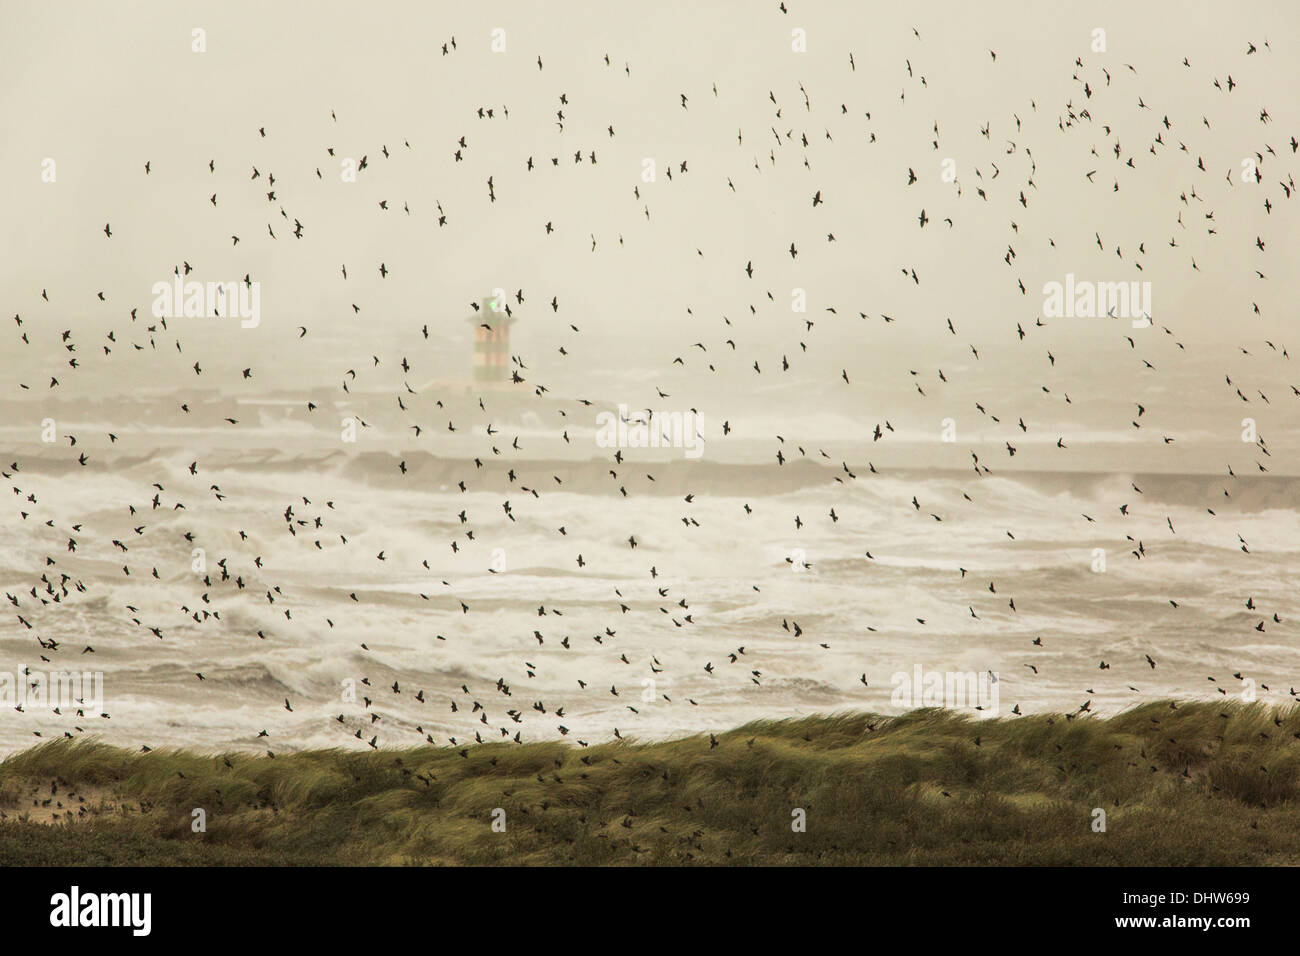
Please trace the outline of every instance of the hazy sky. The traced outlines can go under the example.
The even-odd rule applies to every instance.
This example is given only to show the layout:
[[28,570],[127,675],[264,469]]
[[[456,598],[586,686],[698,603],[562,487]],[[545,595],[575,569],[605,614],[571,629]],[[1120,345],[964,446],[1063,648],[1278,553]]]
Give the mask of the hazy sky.
[[[63,398],[206,386],[245,396],[339,386],[351,368],[357,393],[468,375],[470,305],[498,287],[524,293],[512,350],[554,395],[646,404],[699,405],[712,416],[856,440],[885,418],[911,437],[936,441],[944,417],[990,441],[1075,442],[1070,468],[1111,464],[1088,456],[1089,441],[1142,441],[1153,455],[1236,440],[1244,414],[1278,447],[1295,420],[1286,331],[1295,314],[1296,205],[1278,184],[1294,174],[1300,6],[1265,2],[1236,13],[1214,3],[938,4],[785,3],[774,3],[372,3],[9,3],[0,37],[0,109],[8,121],[0,167],[6,185],[0,292],[6,310],[0,397],[41,400],[54,374]],[[261,282],[261,326],[249,330],[228,319],[173,319],[149,341],[151,286],[188,261],[197,280]],[[1134,331],[1125,320],[1040,318],[1043,284],[1070,274],[1098,281],[1151,281],[1155,328]],[[1261,184],[1241,183],[1241,161],[1261,153]],[[340,160],[368,157],[355,183],[342,182]],[[1217,453],[1186,459],[1187,467],[1220,468]],[[791,312],[794,288],[806,290],[807,314]],[[657,182],[643,182],[643,159],[656,160]],[[1147,407],[1144,430],[1131,429],[1137,402]],[[792,50],[793,30],[806,30],[806,53]],[[1106,52],[1092,52],[1094,28],[1105,30]],[[206,53],[193,52],[193,29],[205,30]],[[504,29],[505,52],[492,52],[493,29]],[[55,160],[56,181],[42,182],[44,159]],[[67,368],[69,340],[82,367]],[[951,157],[957,182],[940,176]]]

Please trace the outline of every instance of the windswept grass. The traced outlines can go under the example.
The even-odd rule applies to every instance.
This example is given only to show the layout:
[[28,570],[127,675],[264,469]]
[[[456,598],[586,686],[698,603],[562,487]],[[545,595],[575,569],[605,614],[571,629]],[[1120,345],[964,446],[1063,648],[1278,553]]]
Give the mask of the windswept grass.
[[[263,757],[168,751],[133,753],[87,740],[47,743],[0,762],[0,861],[1,865],[88,864],[381,864],[889,864],[1173,865],[1288,864],[1300,863],[1300,712],[1255,703],[1151,703],[1108,719],[1041,716],[977,721],[946,711],[920,710],[895,718],[858,714],[750,724],[723,734],[647,744],[620,742],[580,749],[559,743],[489,744],[461,750],[435,747],[359,753],[331,750]],[[193,809],[206,811],[206,833],[191,830]],[[1093,831],[1095,807],[1106,811],[1106,832]],[[791,830],[798,808],[806,813],[806,833]],[[505,811],[505,833],[491,828],[495,809]],[[47,823],[59,803],[74,812]]]

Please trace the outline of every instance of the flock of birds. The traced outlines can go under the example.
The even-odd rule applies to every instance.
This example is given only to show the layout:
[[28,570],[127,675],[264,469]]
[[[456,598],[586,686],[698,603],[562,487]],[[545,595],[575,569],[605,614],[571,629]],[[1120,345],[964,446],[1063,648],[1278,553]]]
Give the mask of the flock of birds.
[[[1219,244],[1230,241],[1215,213],[1228,205],[1263,214],[1244,221],[1265,224],[1248,238],[1256,266],[1247,278],[1258,283],[1269,282],[1270,260],[1278,251],[1271,228],[1296,191],[1292,170],[1299,145],[1295,136],[1277,129],[1269,110],[1244,78],[1250,60],[1273,55],[1269,42],[1262,38],[1226,57],[1213,75],[1187,60],[1157,67],[1185,71],[1188,86],[1204,90],[1195,110],[1164,105],[1141,93],[1139,69],[1099,56],[1080,56],[1071,64],[1074,92],[1066,102],[1047,105],[1026,94],[1022,105],[1004,115],[972,120],[987,147],[978,161],[965,160],[939,199],[917,200],[913,220],[886,226],[961,236],[967,211],[975,206],[983,219],[995,214],[1005,218],[1004,243],[992,244],[980,235],[991,268],[1005,270],[1007,284],[1024,299],[1021,312],[1004,320],[1017,348],[1023,348],[1025,375],[1045,375],[1043,384],[1025,382],[1037,399],[1071,405],[1071,398],[1050,380],[1059,359],[1049,348],[1039,352],[1034,340],[1045,324],[1031,277],[1019,273],[1018,262],[1025,248],[1081,242],[1076,235],[1052,236],[1023,225],[1035,203],[1039,174],[1035,137],[1060,136],[1070,147],[1088,151],[1094,166],[1074,187],[1085,204],[1092,190],[1163,189],[1178,197],[1179,211],[1170,222],[1146,222],[1144,233],[1085,237],[1120,267],[1142,272],[1156,260],[1165,274],[1206,269]],[[281,617],[277,627],[246,634],[247,640],[290,639],[305,627],[347,628],[347,621],[312,621],[296,601],[292,587],[252,549],[228,548],[189,593],[134,556],[141,543],[165,533],[178,561],[187,561],[191,548],[208,545],[185,519],[191,513],[220,514],[230,498],[215,481],[206,480],[203,457],[191,459],[183,483],[159,480],[139,489],[138,499],[121,510],[119,525],[89,527],[75,515],[54,512],[45,502],[42,485],[53,479],[36,469],[29,472],[20,456],[1,471],[11,490],[4,521],[27,527],[38,526],[48,546],[28,581],[10,583],[4,595],[18,633],[34,641],[42,663],[53,669],[81,669],[96,646],[72,644],[60,636],[60,613],[71,612],[95,590],[80,571],[87,560],[110,561],[132,588],[166,590],[174,609],[170,615],[145,615],[146,600],[124,602],[117,610],[123,622],[165,643],[181,630],[229,627],[222,611],[246,601],[266,602]],[[619,630],[630,615],[641,615],[663,628],[694,628],[689,583],[674,578],[671,568],[648,565],[609,595],[609,622],[599,633],[579,639],[565,633],[564,606],[542,600],[536,609],[536,627],[520,639],[530,647],[513,671],[471,686],[468,680],[446,700],[425,692],[418,678],[378,682],[362,676],[359,707],[332,718],[341,743],[353,739],[375,748],[420,742],[454,745],[464,755],[471,743],[507,739],[523,741],[526,721],[538,730],[529,736],[568,735],[570,701],[533,700],[526,686],[548,654],[579,652],[579,640],[590,645],[592,673],[571,688],[576,701],[602,694],[611,712],[631,711],[623,720],[612,716],[604,733],[620,738],[638,710],[639,679],[664,671],[655,654],[633,661],[619,645]],[[60,394],[78,388],[78,377],[88,365],[110,368],[128,358],[144,356],[170,374],[183,367],[194,383],[233,395],[262,372],[250,364],[227,381],[212,382],[202,356],[190,353],[184,320],[154,319],[143,302],[118,303],[97,292],[94,306],[116,321],[100,341],[88,341],[73,328],[56,328],[58,315],[83,308],[85,303],[64,301],[56,287],[27,292],[11,286],[7,293],[21,302],[10,329],[5,361],[22,369],[19,389],[35,398],[41,392]],[[737,154],[745,153],[752,169],[740,168],[716,182],[717,204],[743,195],[755,179],[774,167],[803,166],[808,185],[801,201],[826,218],[825,234],[796,236],[778,248],[793,263],[811,254],[814,244],[835,243],[851,229],[849,223],[835,221],[835,188],[817,181],[815,163],[849,139],[858,147],[887,149],[870,111],[852,109],[826,89],[815,106],[813,92],[800,83],[797,91],[769,91],[764,106],[771,118],[766,128],[740,129],[736,136]],[[416,349],[430,338],[429,325],[410,330],[411,351],[398,361],[373,354],[358,365],[353,355],[327,354],[320,358],[337,366],[339,398],[352,401],[361,382],[374,389],[388,388],[412,447],[437,451],[440,432],[481,437],[483,452],[455,485],[463,495],[483,488],[489,475],[504,476],[514,491],[500,501],[507,519],[539,506],[549,490],[559,489],[560,478],[541,473],[536,462],[524,467],[518,435],[509,436],[493,417],[498,395],[486,390],[476,397],[475,421],[437,421],[443,403],[411,387]],[[225,169],[212,157],[185,171],[167,170],[146,155],[140,156],[140,176],[190,175],[211,206],[218,209],[227,190],[261,192],[266,215],[227,237],[232,247],[257,249],[255,241],[311,244],[315,213],[304,184],[323,179],[339,160],[333,144],[319,145],[319,161],[296,169],[274,171],[254,158]],[[789,371],[792,355],[843,348],[842,324],[849,317],[863,334],[876,325],[933,325],[932,335],[962,338],[961,318],[875,313],[829,307],[826,320],[804,319],[777,367],[756,349],[746,355],[743,325],[723,316],[716,320],[716,330],[677,350],[664,374],[741,373],[767,377]],[[492,170],[486,170],[466,134],[433,147],[448,150],[457,169],[484,169],[481,180],[465,176],[461,185],[476,181],[491,205],[505,181],[513,189],[526,189],[547,167],[598,165],[599,154],[596,141],[571,142],[564,151],[520,148],[518,157],[491,156]],[[351,548],[347,518],[332,501],[303,496],[265,508],[277,516],[258,532],[289,536],[303,552]],[[1142,373],[1155,373],[1162,363],[1178,361],[1185,347],[1157,315],[1158,334],[1139,336],[1120,329],[1134,357],[1132,417],[1122,426],[1145,430],[1159,420],[1163,409],[1146,391]],[[456,594],[453,572],[463,544],[474,540],[475,517],[461,508],[456,517],[462,533],[451,541],[430,543],[431,554],[410,570],[427,575],[429,588],[419,596],[432,609],[473,614],[472,604]],[[1253,117],[1256,136],[1248,151],[1255,157],[1256,183],[1241,184],[1237,168],[1211,169],[1202,157],[1205,145],[1215,141],[1215,114]],[[549,426],[568,443],[573,423],[590,419],[591,400],[575,394],[560,394],[549,382],[537,381],[523,357],[511,356],[514,385],[544,399]],[[771,457],[779,467],[802,457],[826,462],[826,483],[832,492],[842,485],[871,479],[882,472],[872,463],[862,466],[820,450],[811,454],[794,439],[773,435]],[[698,671],[713,680],[760,684],[766,675],[762,664],[746,654],[746,648],[698,643]],[[978,558],[970,566],[953,570],[953,589],[979,589],[979,599],[957,598],[978,619],[976,606],[1018,613],[1033,602],[1032,596],[1009,594],[978,574]],[[922,179],[916,171],[943,155],[941,126],[934,120],[929,143],[891,143],[898,192],[905,197]],[[927,78],[920,65],[928,55],[924,36],[917,29],[906,39],[912,48],[898,57],[899,100],[907,110],[925,111]],[[738,255],[716,266],[744,279],[754,291],[744,306],[751,315],[776,296],[763,285],[764,272],[776,251]],[[621,449],[608,452],[607,480],[622,498],[644,492],[655,477],[633,463],[634,456]],[[109,713],[55,710],[49,723],[31,732],[38,738],[104,732]],[[257,424],[190,402],[183,393],[175,399],[174,417],[192,428],[255,429]],[[425,220],[432,229],[454,230],[458,224],[440,199],[424,209],[413,199],[396,201],[380,200],[374,216],[401,215]],[[1005,463],[1018,453],[1016,442],[1032,428],[1033,414],[1002,413],[980,402],[975,410],[1005,434]],[[359,177],[384,177],[384,166],[400,150],[418,157],[418,147],[403,137],[394,148],[378,142],[356,164]],[[327,266],[345,281],[358,270],[368,270],[386,282],[393,271],[379,249],[365,249],[354,262]],[[581,97],[556,88],[553,121],[556,135],[563,138],[582,110]],[[1279,402],[1249,380],[1225,376],[1225,398],[1249,406]],[[558,295],[518,288],[501,305],[510,316],[536,300],[554,316],[562,311]],[[74,434],[66,434],[66,455],[84,471],[87,488],[93,488],[100,464]],[[682,112],[700,108],[719,95],[716,84],[712,89],[663,90],[663,96]],[[811,634],[791,614],[771,623],[792,641],[828,644],[847,635]],[[1099,661],[1097,669],[1123,671],[1135,691],[1140,675],[1158,667],[1158,661],[1148,654],[1131,661]],[[910,384],[922,399],[946,387],[953,372],[909,370]],[[972,481],[963,498],[969,509],[979,508],[979,480],[1000,464],[971,450]],[[1265,631],[1287,624],[1275,608],[1259,606],[1252,595],[1242,594],[1241,605],[1259,618],[1256,630]],[[510,104],[469,107],[466,116],[480,122],[508,123]],[[61,358],[52,365],[30,361],[25,350],[38,338],[58,345]],[[628,189],[644,228],[653,228],[648,196],[639,184]],[[548,241],[569,224],[553,218],[520,227],[535,230],[539,243]],[[1251,472],[1267,473],[1270,450],[1262,435],[1251,448]],[[811,521],[840,522],[834,503],[823,516],[789,515],[792,537]],[[1118,121],[1108,117],[1135,105],[1148,120],[1139,127],[1125,120],[1127,134],[1121,143]],[[1128,535],[1132,561],[1151,561],[1154,548],[1141,534]],[[851,52],[845,54],[840,80],[855,98],[865,91],[853,89],[858,63]],[[608,72],[592,82],[610,83],[609,76],[631,75],[631,64],[617,64],[607,55],[597,58]],[[898,506],[941,523],[946,518],[914,496]],[[1264,340],[1258,362],[1290,359],[1283,344]],[[890,420],[867,425],[871,442],[889,441],[896,428]],[[674,160],[665,170],[665,178],[696,176],[689,157]],[[108,215],[102,227],[103,243],[130,242]],[[350,561],[380,567],[393,558],[382,549],[374,554],[353,554]],[[900,282],[919,288],[925,277],[911,264],[899,266]],[[606,115],[597,122],[603,141],[615,140],[619,117]],[[1114,501],[1115,514],[1125,518],[1144,490],[1134,481],[1131,501]],[[427,719],[400,724],[387,719],[399,706],[406,713],[427,711]],[[982,349],[1001,347],[1003,342],[968,341],[971,360],[978,367]],[[1223,498],[1231,498],[1237,473],[1231,461],[1224,465]],[[250,153],[276,130],[263,126],[250,129]],[[1148,534],[1177,535],[1173,519],[1165,514]],[[645,529],[627,528],[626,547],[633,557]],[[175,275],[203,274],[199,266],[185,258],[175,264]],[[577,336],[586,317],[579,315],[565,322],[564,336]],[[836,384],[851,389],[855,382],[847,364],[840,369]],[[574,574],[586,567],[580,543],[573,541]],[[441,47],[442,57],[464,53],[454,36]],[[193,693],[201,694],[208,677],[200,670],[192,673]],[[544,60],[537,56],[534,84],[548,83]],[[356,316],[369,306],[348,297],[342,308]],[[270,727],[259,734],[272,757],[276,731]],[[282,710],[286,716],[302,708],[304,702],[285,697]],[[109,443],[130,443],[131,434],[109,432]],[[1227,676],[1211,677],[1221,695],[1228,692]],[[553,344],[563,358],[573,347],[571,339]],[[376,654],[363,642],[356,648],[363,662]],[[985,69],[1000,68],[996,51],[989,50]],[[1064,456],[1072,447],[1061,435],[1054,448]],[[1251,300],[1242,310],[1259,317],[1262,306]],[[363,614],[365,601],[354,592],[348,596]],[[1090,687],[1077,712],[1091,710]],[[304,402],[308,416],[321,412],[316,402]],[[726,440],[733,430],[727,421],[716,438]],[[569,540],[570,530],[560,525],[552,534]],[[1083,525],[1097,522],[1099,515],[1080,514]],[[311,335],[309,324],[297,327],[300,340]],[[237,528],[241,543],[250,541],[249,529]],[[1249,555],[1249,542],[1238,533],[1240,550]],[[253,283],[256,269],[250,268],[241,281]],[[879,555],[864,547],[864,560],[874,561]],[[1300,390],[1292,385],[1289,399],[1300,400]],[[1172,444],[1177,436],[1162,433],[1163,444]],[[1218,502],[1206,502],[1206,510],[1213,516]],[[691,506],[697,495],[688,492],[683,503]],[[747,591],[759,588],[745,581],[737,588]],[[689,697],[675,702],[689,706],[699,702]],[[1255,360],[1255,345],[1241,353]],[[403,459],[397,467],[405,477],[408,463]],[[299,198],[287,206],[281,193]],[[705,329],[709,322],[700,315],[697,327]],[[917,617],[917,626],[923,632],[928,622]],[[657,394],[666,399],[671,393],[658,387]],[[866,670],[855,680],[869,683]],[[592,232],[591,252],[599,245]],[[476,575],[481,568],[461,568]],[[607,668],[619,675],[610,681]]]

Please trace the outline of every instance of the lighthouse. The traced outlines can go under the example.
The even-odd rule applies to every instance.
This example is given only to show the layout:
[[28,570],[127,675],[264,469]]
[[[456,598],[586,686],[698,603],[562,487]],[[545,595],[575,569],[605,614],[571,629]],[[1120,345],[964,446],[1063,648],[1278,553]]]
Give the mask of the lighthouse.
[[474,381],[476,385],[508,383],[511,379],[509,336],[510,326],[517,320],[506,312],[508,305],[497,305],[493,299],[484,299],[481,311],[468,319],[474,326]]

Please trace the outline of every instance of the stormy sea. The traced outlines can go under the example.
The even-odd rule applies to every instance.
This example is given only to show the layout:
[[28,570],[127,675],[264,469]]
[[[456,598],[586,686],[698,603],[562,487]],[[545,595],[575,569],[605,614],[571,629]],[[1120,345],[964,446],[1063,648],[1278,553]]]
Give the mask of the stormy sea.
[[[258,750],[271,726],[277,750],[512,739],[655,739],[789,716],[856,709],[890,713],[926,702],[906,697],[918,672],[977,674],[987,692],[972,715],[1116,710],[1160,697],[1288,701],[1300,651],[1289,635],[1300,604],[1293,587],[1300,560],[1293,530],[1300,478],[915,468],[903,456],[891,465],[792,447],[785,462],[691,460],[673,449],[593,455],[590,435],[568,444],[528,433],[525,423],[503,435],[545,452],[489,469],[482,437],[438,440],[443,453],[288,442],[197,455],[181,441],[127,454],[96,447],[94,484],[63,451],[24,448],[21,472],[5,471],[27,518],[0,526],[0,581],[19,621],[0,636],[7,718],[0,722],[0,745],[8,753],[79,729],[114,744]],[[57,697],[68,671],[86,675],[74,701]]]

